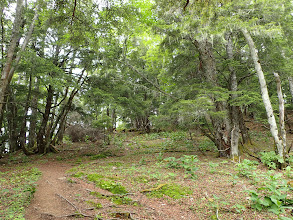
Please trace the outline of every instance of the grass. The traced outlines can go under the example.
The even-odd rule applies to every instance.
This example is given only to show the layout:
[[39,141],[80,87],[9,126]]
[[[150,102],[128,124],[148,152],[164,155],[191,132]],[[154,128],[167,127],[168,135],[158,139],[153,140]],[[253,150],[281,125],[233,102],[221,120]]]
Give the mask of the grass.
[[5,172],[0,172],[0,196],[1,200],[0,205],[0,219],[24,219],[24,215],[25,207],[29,204],[34,192],[36,188],[35,182],[37,181],[41,174],[37,169],[26,166],[24,167],[18,167]]

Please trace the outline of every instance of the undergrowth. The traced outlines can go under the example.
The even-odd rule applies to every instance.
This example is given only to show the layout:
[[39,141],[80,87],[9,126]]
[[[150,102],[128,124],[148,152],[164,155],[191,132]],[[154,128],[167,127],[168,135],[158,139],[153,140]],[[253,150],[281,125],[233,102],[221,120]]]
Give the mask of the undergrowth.
[[15,169],[7,172],[0,172],[0,215],[0,219],[24,219],[24,215],[25,207],[29,204],[32,197],[36,189],[35,182],[40,178],[41,172],[36,168],[22,168]]
[[[261,172],[257,171],[257,162],[245,159],[242,163],[237,164],[235,169],[238,171],[238,175],[250,179],[252,184],[255,185],[256,189],[246,190],[250,195],[251,207],[259,211],[267,210],[276,214],[279,215],[287,209],[293,209],[292,204],[293,206],[292,188],[286,179],[286,175],[282,173],[276,173],[273,169],[266,172]],[[275,168],[271,162],[266,164],[271,168]],[[282,219],[288,219],[285,217],[279,217]],[[290,170],[287,168],[288,172]]]

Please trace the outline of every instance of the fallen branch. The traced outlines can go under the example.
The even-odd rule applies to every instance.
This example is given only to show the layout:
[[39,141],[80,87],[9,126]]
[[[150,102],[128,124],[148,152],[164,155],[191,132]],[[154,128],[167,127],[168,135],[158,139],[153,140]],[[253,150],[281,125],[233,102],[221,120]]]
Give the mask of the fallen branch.
[[141,191],[142,193],[146,192],[150,192],[158,190],[164,186],[168,184],[159,184],[157,187],[143,190]]
[[125,212],[114,212],[110,214],[113,216],[116,220],[116,218],[119,219],[129,219],[134,220],[134,217],[133,219],[132,214],[133,214],[135,213]]
[[217,150],[220,152],[225,152],[231,148],[229,147],[223,150]]
[[[98,193],[102,196],[107,197],[121,197],[121,198],[126,196],[129,195],[135,195],[135,193],[131,193],[119,194],[106,194]],[[89,190],[91,189],[87,189],[85,190],[91,192],[95,192],[97,191]]]
[[261,125],[261,127],[266,128],[264,129],[270,130],[270,128],[264,125]]
[[73,208],[74,206],[74,209],[78,212],[73,214],[72,214],[68,216],[65,217],[73,216],[77,216],[80,215],[84,217],[94,218],[94,216],[87,215],[83,213],[71,202],[67,199],[61,195],[59,194],[55,194],[57,195],[61,198],[68,202]]

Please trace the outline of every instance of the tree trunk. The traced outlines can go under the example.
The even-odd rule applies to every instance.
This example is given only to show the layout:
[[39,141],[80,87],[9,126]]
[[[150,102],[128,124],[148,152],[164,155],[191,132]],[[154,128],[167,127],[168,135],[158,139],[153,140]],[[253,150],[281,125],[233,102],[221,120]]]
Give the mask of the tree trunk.
[[[229,106],[232,129],[230,133],[231,139],[231,154],[232,158],[235,156],[239,156],[239,147],[238,149],[239,141],[239,131],[240,133],[239,124],[239,115],[238,106],[232,105],[233,106]],[[237,94],[236,93],[238,89],[238,86],[236,72],[234,68],[229,64],[230,78],[230,91],[232,92],[231,97],[232,101],[237,98]],[[233,61],[234,60],[233,49],[233,44],[231,34],[230,32],[226,37],[227,42],[226,46],[226,50],[229,61]]]
[[116,122],[117,118],[116,114],[116,110],[117,109],[113,108],[111,116],[112,120],[112,126],[114,131],[116,128]]
[[[204,80],[211,83],[210,87],[214,87],[218,86],[217,78],[216,63],[213,52],[212,44],[206,39],[199,41],[194,41],[194,44],[197,48],[199,52],[200,66],[200,71],[202,76]],[[218,148],[220,157],[226,157],[230,156],[231,147],[231,143],[230,134],[231,126],[228,117],[223,117],[225,118],[206,116],[211,118],[207,121],[211,121],[213,128],[212,132],[213,134],[211,139],[215,144]],[[215,100],[212,95],[210,95],[215,104],[215,112],[227,112],[227,104],[224,102],[220,102]]]
[[[2,3],[0,10],[0,15],[1,31],[1,59],[4,60],[4,46],[5,48],[4,41],[5,43],[4,34],[4,23],[3,18],[4,4]],[[1,72],[3,69],[3,62],[1,62]],[[3,109],[5,108],[4,106]]]
[[17,0],[16,11],[11,38],[9,46],[7,52],[7,56],[3,69],[2,68],[0,87],[0,111],[1,113],[4,106],[5,95],[9,84],[9,74],[15,54],[16,48],[20,39],[20,34],[22,19],[22,9],[23,1],[21,0]]
[[34,87],[33,94],[31,102],[31,110],[30,121],[30,125],[28,141],[28,149],[32,149],[35,148],[36,142],[36,137],[37,119],[37,114],[38,102],[39,86],[39,82],[37,78],[36,79]]
[[27,122],[28,112],[30,104],[31,95],[32,87],[32,75],[30,72],[29,79],[29,88],[27,96],[26,104],[25,105],[24,114],[21,121],[23,121],[22,122],[19,135],[19,143],[21,148],[26,155],[30,155],[30,152],[27,150],[26,145],[26,140]]
[[45,111],[39,131],[37,135],[37,141],[38,153],[42,154],[47,153],[46,144],[45,140],[46,138],[47,125],[49,120],[50,113],[53,99],[53,87],[50,85],[49,85],[47,97]]
[[8,130],[8,134],[9,152],[11,153],[16,151],[20,149],[18,143],[18,134],[17,130],[18,126],[17,113],[17,107],[15,103],[13,91],[11,89],[7,89],[9,90],[9,97],[7,107],[7,114]]
[[11,38],[10,44],[8,48],[7,57],[4,67],[2,71],[0,86],[0,113],[1,113],[4,106],[5,95],[7,88],[9,85],[12,79],[15,69],[19,62],[21,58],[21,56],[25,49],[32,35],[36,20],[38,19],[38,14],[40,9],[40,5],[39,3],[31,24],[29,28],[21,48],[15,57],[16,49],[20,39],[20,32],[22,20],[22,9],[23,1],[21,0],[17,0],[16,14]]
[[5,5],[4,7],[4,2],[1,2],[0,5],[0,19],[2,22],[2,18],[4,9]]
[[[71,93],[66,104],[65,104],[57,117],[53,126],[52,129],[50,136],[52,145],[54,145],[59,142],[62,141],[65,128],[66,120],[66,118],[71,108],[73,101],[74,97],[75,97],[79,90],[80,89],[75,88]],[[81,86],[84,84],[85,80],[82,81],[84,73],[86,69],[84,68],[81,73],[78,79],[77,84],[80,83],[80,87]],[[56,134],[53,139],[54,132],[56,129],[58,125],[59,123],[59,126]],[[66,89],[64,100],[65,100],[68,92],[68,89]]]
[[60,123],[58,131],[56,135],[56,140],[54,137],[54,140],[53,145],[58,144],[60,144],[61,143],[63,139],[66,126],[66,118],[61,122],[63,123]]
[[282,92],[281,81],[278,73],[274,73],[274,75],[276,79],[277,87],[277,91],[279,103],[279,118],[280,132],[283,145],[283,152],[286,152],[286,137],[285,120],[285,104]]
[[248,45],[249,45],[250,51],[255,67],[256,72],[259,80],[262,97],[263,101],[266,111],[269,125],[270,125],[270,130],[273,138],[277,147],[278,152],[279,156],[283,158],[283,154],[284,148],[282,141],[282,140],[279,139],[278,133],[278,129],[273,110],[270,100],[267,87],[266,82],[258,56],[258,52],[257,51],[253,40],[250,34],[246,29],[241,30],[245,38]]
[[288,79],[289,83],[289,87],[291,96],[291,102],[293,105],[293,77],[289,76]]
[[57,118],[54,125],[52,130],[51,137],[52,138],[54,133],[52,132],[56,130],[58,123],[59,123],[58,131],[57,132],[55,136],[52,141],[52,143],[54,146],[57,142],[57,138],[60,139],[60,135],[63,136],[59,133],[63,133],[65,128],[66,120],[66,118],[71,108],[73,100],[78,91],[79,90],[73,90],[71,93],[69,98],[66,104],[65,104],[57,117]]

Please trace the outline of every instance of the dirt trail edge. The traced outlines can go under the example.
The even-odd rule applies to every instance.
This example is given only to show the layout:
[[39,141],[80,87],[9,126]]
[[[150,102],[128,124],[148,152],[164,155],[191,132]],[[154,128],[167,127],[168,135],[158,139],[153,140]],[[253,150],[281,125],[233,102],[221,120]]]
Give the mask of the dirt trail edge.
[[[83,213],[78,206],[79,205],[76,196],[79,192],[84,190],[82,186],[78,184],[69,184],[67,177],[66,171],[73,167],[69,163],[53,162],[48,162],[44,164],[41,164],[37,166],[42,173],[42,177],[40,179],[37,183],[37,188],[33,198],[30,205],[26,210],[25,219],[28,220],[36,220],[43,219],[41,220],[54,219],[71,219],[75,217],[79,213]],[[85,219],[94,219],[91,217],[86,217],[88,214],[84,214]]]

